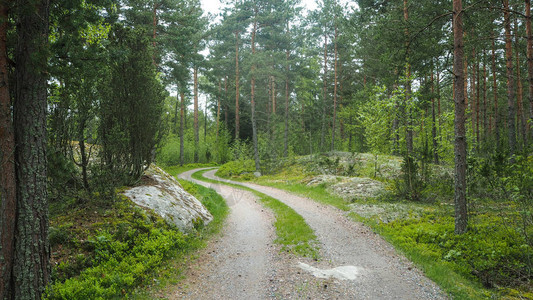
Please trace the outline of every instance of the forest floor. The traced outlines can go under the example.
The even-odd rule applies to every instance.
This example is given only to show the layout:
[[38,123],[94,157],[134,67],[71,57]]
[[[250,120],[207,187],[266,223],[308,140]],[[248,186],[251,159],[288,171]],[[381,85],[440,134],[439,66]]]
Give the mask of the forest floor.
[[281,246],[275,243],[274,217],[272,212],[261,205],[253,193],[220,183],[215,184],[198,181],[190,176],[199,169],[184,172],[180,177],[214,189],[224,197],[230,207],[230,214],[220,235],[214,238],[185,271],[185,279],[163,297],[190,299],[346,299],[446,299],[445,294],[407,259],[396,252],[393,247],[367,227],[348,218],[345,212],[275,188],[221,179],[214,175],[214,170],[206,172],[204,177],[245,186],[279,200],[301,215],[316,234],[319,244],[319,259],[302,257],[281,250]]

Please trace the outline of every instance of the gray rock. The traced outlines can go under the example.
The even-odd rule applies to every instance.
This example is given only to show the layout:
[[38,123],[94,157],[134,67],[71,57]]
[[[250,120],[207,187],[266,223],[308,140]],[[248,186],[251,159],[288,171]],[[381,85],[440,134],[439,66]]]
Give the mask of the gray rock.
[[152,165],[145,173],[145,177],[143,181],[145,185],[136,186],[125,191],[124,194],[136,204],[144,208],[150,209],[170,223],[176,225],[179,230],[183,232],[187,232],[193,229],[195,225],[202,224],[207,224],[214,218],[199,200],[184,190],[176,179],[158,167]]

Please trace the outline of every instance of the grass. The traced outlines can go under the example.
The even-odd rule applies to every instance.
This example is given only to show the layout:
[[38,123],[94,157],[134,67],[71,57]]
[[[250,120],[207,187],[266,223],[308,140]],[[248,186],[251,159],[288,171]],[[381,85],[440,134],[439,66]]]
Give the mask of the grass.
[[264,205],[272,210],[276,217],[275,224],[277,236],[276,242],[282,245],[282,250],[306,257],[310,257],[314,259],[319,259],[317,238],[314,232],[300,215],[296,213],[293,209],[276,199],[254,190],[240,185],[209,179],[202,176],[207,170],[202,170],[192,174],[192,177],[198,180],[214,183],[223,184],[236,188],[249,191],[256,195]]

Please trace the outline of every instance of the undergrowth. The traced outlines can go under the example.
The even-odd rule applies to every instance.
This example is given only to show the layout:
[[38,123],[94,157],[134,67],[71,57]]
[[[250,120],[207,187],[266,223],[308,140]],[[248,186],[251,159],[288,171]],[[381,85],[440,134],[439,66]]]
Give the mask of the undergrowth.
[[[83,195],[84,201],[73,199],[51,203],[51,213],[50,241],[52,249],[52,283],[47,290],[45,299],[102,299],[129,298],[140,285],[146,289],[153,284],[159,272],[172,260],[179,260],[204,245],[205,239],[215,232],[219,230],[228,210],[227,206],[221,197],[212,190],[186,182],[182,182],[184,188],[197,197],[213,215],[214,220],[205,227],[199,227],[187,234],[182,233],[158,216],[135,205],[123,195],[101,195],[97,193],[89,195]],[[179,274],[181,270],[171,270],[175,274]]]

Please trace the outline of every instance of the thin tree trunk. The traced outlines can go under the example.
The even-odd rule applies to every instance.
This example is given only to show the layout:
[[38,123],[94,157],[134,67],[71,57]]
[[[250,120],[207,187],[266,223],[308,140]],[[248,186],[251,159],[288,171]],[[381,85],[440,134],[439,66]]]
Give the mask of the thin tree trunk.
[[[286,68],[285,89],[285,119],[284,144],[284,157],[288,157],[288,145],[289,121],[288,123],[289,115],[289,51],[287,48],[286,53]],[[289,32],[289,26],[287,23],[287,32]]]
[[235,62],[236,70],[236,74],[235,85],[236,89],[235,110],[235,139],[238,140],[239,138],[240,125],[239,118],[239,98],[240,94],[239,85],[239,37],[239,31],[235,31],[236,41],[236,58]]
[[505,52],[506,58],[507,80],[507,92],[508,118],[507,122],[508,134],[510,157],[514,155],[516,150],[516,138],[515,115],[515,95],[514,84],[513,63],[512,44],[511,23],[511,19],[509,8],[509,0],[503,0],[504,16],[505,38]]
[[476,70],[476,82],[477,80],[476,89],[476,105],[475,103],[476,111],[475,110],[476,118],[476,125],[475,129],[476,135],[475,134],[476,140],[476,145],[477,149],[479,149],[480,139],[480,101],[481,103],[480,96],[480,89],[481,85],[480,80],[480,64],[478,59],[475,66]]
[[152,36],[152,43],[153,47],[152,60],[154,66],[157,67],[156,56],[156,49],[157,43],[156,45],[157,31],[158,20],[157,15],[157,11],[159,4],[154,1],[153,7],[152,18],[152,25],[153,29]]
[[476,90],[476,64],[477,66],[475,47],[472,51],[471,78],[471,86],[470,84],[471,92],[470,110],[471,116],[472,136],[473,148],[476,149],[477,147],[477,143],[475,138],[476,136],[476,109],[477,100],[476,102],[477,97]]
[[486,56],[486,52],[484,49],[483,54],[483,109],[482,113],[483,123],[483,140],[485,140],[488,134],[489,122],[489,120],[487,116],[487,78]]
[[225,86],[224,109],[224,117],[226,129],[228,128],[228,109],[229,109],[227,104],[228,102],[228,76],[226,76],[225,79]]
[[335,19],[334,52],[334,77],[333,108],[333,113],[332,130],[331,151],[335,151],[335,139],[336,125],[337,103],[337,75],[338,77],[337,71],[338,49],[337,41],[338,37],[338,28],[336,22],[336,17],[335,15]]
[[[256,172],[260,172],[260,164],[258,150],[258,142],[256,121],[255,114],[255,68],[256,68],[255,64],[252,64],[251,71],[251,113],[252,127],[254,154]],[[255,39],[257,28],[257,8],[255,8],[255,15],[254,22],[251,39],[252,57],[252,61],[256,51],[255,46]]]
[[324,150],[325,137],[326,123],[326,117],[327,95],[327,39],[326,28],[324,25],[324,64],[323,85],[323,103],[322,120],[322,124],[320,142],[320,151]]
[[180,112],[180,165],[184,165],[184,141],[185,113],[185,97],[184,90],[182,87],[179,94],[181,99]]
[[194,65],[193,76],[193,82],[194,88],[193,86],[194,92],[193,90],[194,96],[194,148],[194,163],[198,163],[199,156],[198,158],[199,138],[199,130],[198,109],[198,67]]
[[432,70],[431,75],[431,91],[432,97],[431,95],[432,111],[432,131],[433,151],[434,163],[439,164],[438,146],[437,137],[437,130],[436,117],[435,98],[434,91],[435,93],[434,84],[434,74]]
[[519,46],[518,23],[516,17],[514,21],[515,39],[516,65],[517,91],[517,117],[518,131],[522,137],[523,145],[526,146],[527,144],[527,125],[526,116],[524,112],[523,105],[523,88],[521,76],[520,59]]
[[404,5],[403,10],[404,16],[404,20],[406,25],[405,30],[405,36],[406,40],[405,44],[406,48],[406,81],[405,94],[406,116],[407,121],[406,138],[407,153],[409,157],[410,156],[414,155],[413,150],[413,134],[411,118],[411,111],[409,107],[409,103],[411,98],[411,74],[409,43],[410,37],[408,25],[409,20],[408,7],[408,0],[404,0],[403,3]]
[[454,122],[455,140],[455,145],[454,149],[455,155],[455,194],[454,198],[455,206],[455,234],[462,234],[467,231],[468,219],[467,210],[466,187],[466,155],[467,151],[466,142],[465,117],[465,106],[464,85],[463,62],[464,44],[463,46],[462,0],[453,0],[453,21],[454,43],[454,68],[455,78],[454,82],[455,96],[454,100],[455,106],[455,118]]
[[48,220],[46,134],[47,96],[47,67],[49,12],[49,0],[30,1],[17,1],[19,12],[17,23],[17,32],[18,38],[15,53],[16,66],[15,73],[16,83],[14,109],[14,120],[15,140],[17,147],[15,152],[17,187],[17,210],[16,221],[15,254],[13,268],[13,299],[40,299],[49,281],[51,268],[49,264],[50,250],[48,239]]
[[11,100],[9,86],[9,74],[7,46],[8,16],[8,7],[12,1],[5,1],[0,4],[0,116],[0,220],[0,299],[7,299],[12,298],[12,287],[11,282],[12,268],[14,256],[14,244],[16,220],[16,184],[15,161],[15,141],[13,123],[11,111]]
[[493,92],[493,99],[494,103],[493,108],[494,122],[493,129],[495,133],[496,141],[496,145],[499,146],[500,142],[500,133],[499,128],[500,120],[499,116],[498,99],[498,90],[496,72],[496,54],[495,41],[496,37],[493,33],[492,44],[492,58]]
[[527,50],[528,72],[528,96],[530,104],[529,129],[531,136],[532,141],[533,139],[533,132],[532,128],[533,124],[533,37],[531,27],[531,0],[525,0],[526,29],[527,41]]
[[218,141],[219,133],[220,115],[220,109],[221,103],[220,96],[222,91],[221,90],[221,80],[219,80],[218,85],[217,103],[217,107],[216,126],[216,144]]

